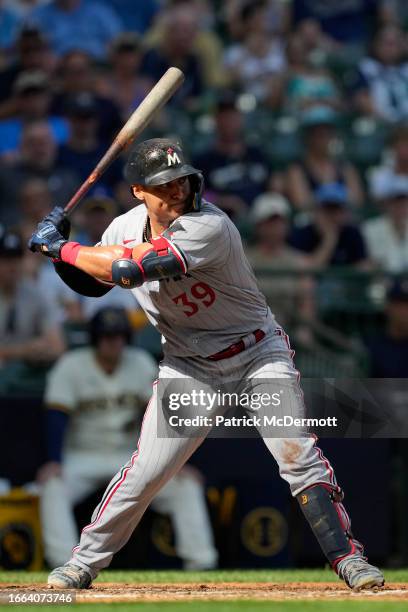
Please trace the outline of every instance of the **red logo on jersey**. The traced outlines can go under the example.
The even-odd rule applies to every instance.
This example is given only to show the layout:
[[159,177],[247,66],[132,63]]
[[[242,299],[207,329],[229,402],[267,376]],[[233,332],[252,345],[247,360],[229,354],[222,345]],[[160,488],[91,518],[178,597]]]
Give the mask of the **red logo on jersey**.
[[126,239],[123,240],[123,244],[128,244],[126,243],[132,242],[136,240],[136,238],[130,238],[132,239],[128,239],[124,240]]

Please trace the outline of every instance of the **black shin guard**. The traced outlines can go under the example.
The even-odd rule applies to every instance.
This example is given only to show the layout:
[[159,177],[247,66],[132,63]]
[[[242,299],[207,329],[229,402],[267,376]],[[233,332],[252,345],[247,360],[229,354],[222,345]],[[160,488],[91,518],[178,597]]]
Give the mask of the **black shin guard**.
[[347,528],[342,519],[340,507],[342,499],[342,495],[334,491],[328,486],[322,484],[318,484],[301,492],[296,496],[301,509],[331,566],[335,569],[341,558],[358,551],[351,533]]

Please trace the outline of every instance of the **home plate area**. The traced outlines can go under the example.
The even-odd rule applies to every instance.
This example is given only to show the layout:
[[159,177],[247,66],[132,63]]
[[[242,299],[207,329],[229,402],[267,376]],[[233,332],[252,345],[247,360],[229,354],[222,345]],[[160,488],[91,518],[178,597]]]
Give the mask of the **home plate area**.
[[[216,600],[222,601],[229,600],[261,600],[268,601],[303,600],[317,599],[330,601],[337,600],[367,600],[408,601],[408,583],[392,583],[377,591],[364,591],[356,593],[339,583],[333,582],[292,582],[288,584],[256,582],[249,583],[235,582],[229,582],[210,584],[204,583],[177,583],[125,584],[96,582],[91,589],[76,591],[76,603],[141,602],[161,601]],[[0,596],[17,589],[21,592],[33,593],[39,590],[43,591],[48,588],[45,584],[17,585],[4,584],[0,585]]]

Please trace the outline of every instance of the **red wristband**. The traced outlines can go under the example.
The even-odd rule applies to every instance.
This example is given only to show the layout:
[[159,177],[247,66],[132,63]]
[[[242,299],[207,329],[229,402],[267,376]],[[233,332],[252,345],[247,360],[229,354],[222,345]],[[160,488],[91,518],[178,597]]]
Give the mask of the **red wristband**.
[[74,266],[80,249],[82,245],[77,242],[66,242],[61,249],[60,256],[60,260],[67,263]]

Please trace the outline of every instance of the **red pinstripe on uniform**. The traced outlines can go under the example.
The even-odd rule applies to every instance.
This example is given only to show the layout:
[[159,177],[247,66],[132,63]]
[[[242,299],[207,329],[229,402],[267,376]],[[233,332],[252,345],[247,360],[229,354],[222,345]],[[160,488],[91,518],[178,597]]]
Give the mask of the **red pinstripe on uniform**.
[[[334,471],[328,459],[324,456],[322,451],[316,444],[318,439],[316,434],[311,434],[315,441],[315,449],[318,455],[319,459],[323,462],[327,469],[329,476],[330,481],[332,488],[338,492],[341,492],[341,490],[337,483],[334,475]],[[290,357],[297,376],[297,381],[299,384],[299,388],[302,396],[304,402],[304,396],[303,391],[300,385],[300,372],[296,369],[293,358],[294,358],[295,352],[291,347],[288,335],[284,331],[283,329],[278,327],[276,330],[277,335],[281,336],[285,342],[290,353]],[[348,517],[346,510],[345,513]]]

